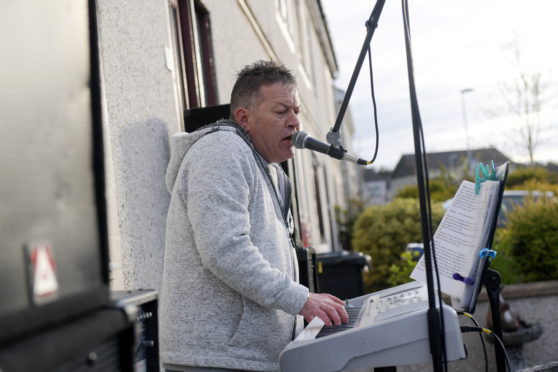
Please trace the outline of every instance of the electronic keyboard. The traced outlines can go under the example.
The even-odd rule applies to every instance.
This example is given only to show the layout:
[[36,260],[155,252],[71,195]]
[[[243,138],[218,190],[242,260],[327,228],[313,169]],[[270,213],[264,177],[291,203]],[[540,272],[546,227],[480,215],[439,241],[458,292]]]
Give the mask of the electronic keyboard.
[[[349,316],[348,324],[325,326],[319,317],[314,318],[295,340],[290,342],[280,355],[280,367],[282,372],[305,372],[310,371],[323,372],[347,370],[359,368],[382,367],[421,363],[432,361],[430,349],[427,319],[428,301],[426,285],[419,282],[412,282],[348,300],[346,306]],[[442,309],[445,325],[446,359],[450,361],[466,357],[457,314],[453,308],[444,304]]]

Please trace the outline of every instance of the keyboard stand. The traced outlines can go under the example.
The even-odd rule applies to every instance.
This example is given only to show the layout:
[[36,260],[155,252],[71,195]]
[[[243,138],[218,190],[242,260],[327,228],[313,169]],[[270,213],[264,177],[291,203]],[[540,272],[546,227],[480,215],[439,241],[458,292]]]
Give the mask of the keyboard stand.
[[[491,269],[487,269],[484,273],[483,282],[487,292],[492,316],[493,331],[496,336],[498,336],[503,343],[503,337],[501,325],[500,312],[500,303],[499,301],[501,288],[500,290],[501,279],[500,274],[496,271]],[[506,372],[505,355],[498,342],[494,341],[496,363],[497,365],[497,372]]]

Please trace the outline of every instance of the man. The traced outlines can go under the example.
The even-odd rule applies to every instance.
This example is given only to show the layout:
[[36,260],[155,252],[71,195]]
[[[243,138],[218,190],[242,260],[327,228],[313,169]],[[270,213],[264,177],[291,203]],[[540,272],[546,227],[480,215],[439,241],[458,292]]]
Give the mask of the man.
[[349,320],[342,301],[331,295],[309,293],[307,288],[297,283],[298,269],[289,229],[289,217],[282,170],[278,163],[290,158],[295,154],[290,138],[300,125],[297,115],[300,110],[294,77],[288,69],[271,62],[260,61],[243,69],[239,74],[231,95],[231,120],[224,120],[189,134],[178,134],[173,137],[172,154],[167,173],[167,186],[172,195],[167,220],[167,232],[160,316],[161,359],[166,369],[176,371],[228,371],[232,370],[275,371],[279,369],[278,357],[280,352],[302,326],[296,315],[300,314],[308,321],[317,315],[327,324],[339,324]]

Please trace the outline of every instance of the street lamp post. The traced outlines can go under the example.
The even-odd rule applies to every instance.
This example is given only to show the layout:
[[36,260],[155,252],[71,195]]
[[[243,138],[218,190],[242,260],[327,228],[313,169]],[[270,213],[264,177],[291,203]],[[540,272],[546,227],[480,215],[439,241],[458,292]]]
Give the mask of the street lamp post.
[[465,94],[468,93],[472,92],[474,90],[471,88],[465,88],[460,91],[461,95],[462,110],[463,122],[465,130],[466,140],[467,159],[468,165],[468,170],[471,170],[473,163],[469,139],[468,126],[466,109],[465,100]]

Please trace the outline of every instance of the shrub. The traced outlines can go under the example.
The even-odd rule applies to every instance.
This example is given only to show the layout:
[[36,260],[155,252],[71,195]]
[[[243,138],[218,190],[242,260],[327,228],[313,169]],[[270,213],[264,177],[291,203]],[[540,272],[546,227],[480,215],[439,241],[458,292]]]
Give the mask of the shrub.
[[491,263],[491,268],[500,273],[502,284],[507,285],[521,283],[523,283],[525,280],[520,270],[518,263],[511,253],[511,249],[509,243],[509,239],[507,236],[509,233],[509,229],[505,228],[497,228],[493,244],[493,249],[497,251],[497,256]]
[[[430,189],[431,201],[444,201],[449,199],[453,197],[458,187],[454,182],[449,179],[445,178],[434,178],[429,181]],[[395,198],[413,198],[418,199],[418,186],[414,185],[410,185],[402,188],[397,194]]]
[[[397,271],[399,267],[403,268],[407,263],[400,258],[408,243],[422,241],[420,213],[418,200],[414,199],[399,198],[388,204],[380,206],[369,206],[358,218],[354,226],[352,245],[354,250],[370,255],[372,259],[371,268],[364,276],[365,291],[371,292],[383,289],[400,283],[393,283],[402,280],[395,277],[401,276]],[[444,212],[441,203],[432,203],[434,232]],[[393,271],[394,279],[390,280],[390,275]],[[403,282],[411,281],[408,277]]]
[[551,184],[544,181],[534,180],[536,179],[532,179],[524,182],[524,183],[516,185],[509,189],[516,190],[522,190],[539,191],[544,192],[549,191],[553,193],[558,196],[558,184]]
[[551,172],[544,168],[538,167],[531,167],[527,168],[521,168],[514,171],[509,174],[506,181],[506,186],[510,188],[517,188],[517,186],[525,184],[528,181],[535,181],[539,183],[558,184],[558,174]]
[[410,275],[417,263],[417,261],[413,259],[413,253],[405,251],[400,256],[400,262],[394,263],[389,267],[389,271],[388,284],[390,287],[409,282],[410,280]]
[[526,282],[558,279],[558,201],[551,199],[543,198],[536,202],[528,201],[522,206],[518,206],[509,214],[509,218],[502,236],[501,246],[504,252],[509,254],[513,259],[521,277]]
[[348,204],[347,209],[344,209],[339,206],[334,206],[334,210],[335,216],[336,221],[339,226],[339,238],[341,243],[344,250],[351,251],[353,250],[351,245],[352,235],[353,228],[357,218],[361,214],[364,209],[364,202],[357,198],[351,198]]

